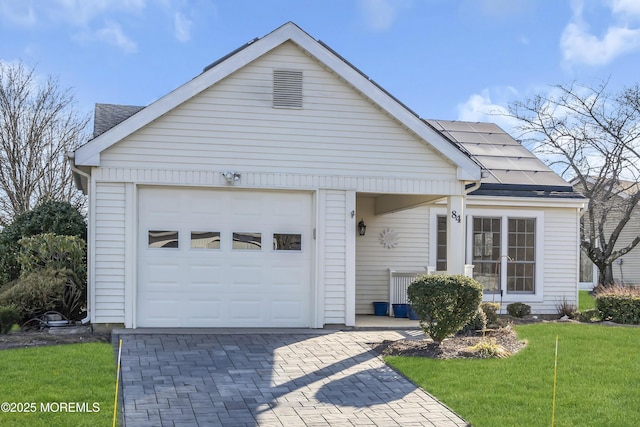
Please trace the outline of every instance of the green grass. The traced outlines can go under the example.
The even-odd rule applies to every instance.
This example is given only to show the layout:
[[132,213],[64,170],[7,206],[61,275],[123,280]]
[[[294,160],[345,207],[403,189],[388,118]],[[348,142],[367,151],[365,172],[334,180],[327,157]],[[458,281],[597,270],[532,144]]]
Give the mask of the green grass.
[[439,360],[410,357],[386,357],[385,361],[434,395],[476,427],[551,426],[555,340],[559,336],[555,427],[611,426],[620,427],[636,427],[640,418],[640,358],[636,355],[640,344],[640,328],[610,327],[595,325],[549,323],[517,326],[518,337],[528,340],[528,346],[512,357],[505,359],[463,360]]
[[585,290],[580,290],[579,293],[579,303],[578,310],[581,312],[588,309],[594,309],[595,307],[595,298],[591,295],[589,291]]
[[[87,343],[7,350],[0,351],[0,377],[2,381],[0,388],[0,402],[13,402],[18,405],[35,403],[36,413],[18,413],[0,412],[0,426],[107,426],[112,424],[115,387],[115,367],[113,346],[105,343]],[[99,412],[88,413],[59,411],[57,405],[62,402],[87,402],[91,410],[95,401],[99,406]],[[43,412],[40,405],[55,404],[51,408],[59,412]]]

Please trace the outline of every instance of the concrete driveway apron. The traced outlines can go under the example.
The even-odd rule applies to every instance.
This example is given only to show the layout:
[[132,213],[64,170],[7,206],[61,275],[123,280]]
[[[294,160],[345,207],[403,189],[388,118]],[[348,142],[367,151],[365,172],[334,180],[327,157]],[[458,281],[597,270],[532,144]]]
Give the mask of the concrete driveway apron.
[[405,338],[417,331],[296,331],[222,333],[218,332],[200,333],[122,333],[122,391],[121,412],[125,427],[142,426],[367,426],[435,426],[439,427],[468,426],[466,422],[430,395],[385,365],[368,343]]

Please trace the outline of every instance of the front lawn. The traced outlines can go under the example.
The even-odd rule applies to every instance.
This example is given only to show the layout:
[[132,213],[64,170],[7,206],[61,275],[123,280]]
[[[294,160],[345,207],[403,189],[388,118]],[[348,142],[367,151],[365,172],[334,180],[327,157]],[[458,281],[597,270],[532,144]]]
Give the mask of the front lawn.
[[435,396],[476,427],[524,426],[551,426],[555,338],[559,338],[555,426],[600,426],[635,427],[640,419],[640,359],[637,354],[640,343],[640,329],[635,327],[609,327],[597,325],[550,323],[516,326],[519,337],[528,341],[527,347],[514,356],[506,359],[442,360],[408,357],[385,357],[386,361],[420,386]]
[[2,383],[0,390],[0,426],[104,426],[112,424],[115,387],[115,367],[113,346],[105,343],[86,343],[6,350],[0,351],[0,376]]
[[595,309],[595,299],[588,290],[579,290],[579,300],[578,311],[582,312],[588,309]]

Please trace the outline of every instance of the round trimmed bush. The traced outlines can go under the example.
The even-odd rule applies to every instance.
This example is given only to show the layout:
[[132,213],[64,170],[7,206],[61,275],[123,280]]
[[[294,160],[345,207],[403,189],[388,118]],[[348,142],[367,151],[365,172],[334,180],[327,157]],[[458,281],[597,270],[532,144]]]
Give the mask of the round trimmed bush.
[[426,334],[431,337],[436,344],[440,344],[446,337],[457,332],[475,316],[482,300],[483,289],[482,285],[472,278],[459,275],[425,275],[419,277],[412,282],[408,288],[408,295],[409,301],[419,318],[421,327]]
[[531,308],[529,305],[519,302],[515,302],[507,305],[507,310],[508,314],[514,317],[519,318],[523,318],[531,313]]

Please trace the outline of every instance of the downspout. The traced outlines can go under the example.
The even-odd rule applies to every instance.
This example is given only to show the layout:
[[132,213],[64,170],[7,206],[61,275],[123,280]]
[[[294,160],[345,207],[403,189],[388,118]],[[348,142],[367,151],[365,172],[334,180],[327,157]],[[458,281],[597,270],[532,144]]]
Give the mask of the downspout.
[[[82,171],[75,166],[75,152],[67,152],[67,158],[69,162],[72,172],[84,177],[87,179],[87,185],[89,185],[91,177],[88,173]],[[84,325],[90,323],[91,315],[89,301],[90,296],[89,295],[89,289],[87,289],[87,316],[80,321]],[[89,189],[87,187],[86,191],[87,192],[83,191],[84,195],[89,193]],[[86,273],[89,274],[89,271]],[[89,288],[88,283],[87,286]]]

